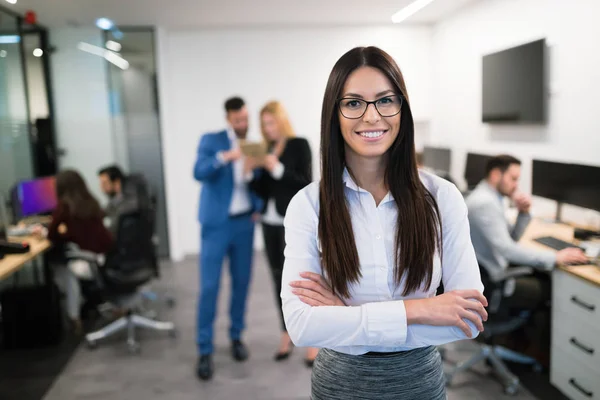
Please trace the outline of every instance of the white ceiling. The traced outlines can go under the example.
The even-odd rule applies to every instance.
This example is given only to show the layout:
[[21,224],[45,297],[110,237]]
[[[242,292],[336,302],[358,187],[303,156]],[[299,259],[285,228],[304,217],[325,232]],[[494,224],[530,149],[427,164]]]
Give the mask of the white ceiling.
[[[413,0],[226,0],[19,0],[15,6],[1,1],[3,6],[11,8],[22,13],[30,9],[36,11],[40,24],[51,27],[58,27],[73,24],[84,26],[92,26],[96,18],[103,17],[111,18],[119,25],[150,25],[177,28],[205,27],[209,28],[230,27],[298,26],[391,24],[391,16]],[[407,20],[406,23],[423,24],[432,24],[463,7],[480,0],[436,0]]]

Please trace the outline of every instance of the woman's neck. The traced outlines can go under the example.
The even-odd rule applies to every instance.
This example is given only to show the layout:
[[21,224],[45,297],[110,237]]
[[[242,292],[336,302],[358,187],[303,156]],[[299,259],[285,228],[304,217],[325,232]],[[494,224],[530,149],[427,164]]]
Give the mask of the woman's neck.
[[272,152],[275,155],[279,157],[283,152],[285,148],[286,142],[287,142],[286,137],[280,137],[280,138],[271,142],[271,146]]
[[385,157],[378,157],[368,158],[359,156],[350,152],[346,152],[346,164],[350,174],[358,186],[372,194],[377,205],[384,199],[388,192],[386,181],[385,182],[386,162]]

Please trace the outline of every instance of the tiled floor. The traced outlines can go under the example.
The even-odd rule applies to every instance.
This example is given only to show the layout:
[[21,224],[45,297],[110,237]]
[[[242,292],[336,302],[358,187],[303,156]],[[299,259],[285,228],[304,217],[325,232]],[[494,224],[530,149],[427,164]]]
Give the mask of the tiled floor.
[[[216,326],[215,378],[209,382],[200,382],[195,377],[196,348],[194,343],[197,287],[198,278],[196,260],[192,259],[163,267],[163,278],[158,288],[174,293],[178,303],[174,309],[161,312],[163,318],[172,320],[178,325],[179,337],[174,339],[152,332],[142,335],[142,352],[138,355],[129,355],[123,337],[103,343],[94,351],[90,351],[82,345],[46,396],[46,400],[96,399],[127,400],[137,399],[222,400],[309,399],[310,371],[303,365],[303,349],[296,349],[290,359],[281,363],[273,362],[272,357],[279,338],[278,323],[273,292],[265,257],[257,253],[255,260],[255,269],[249,304],[245,339],[251,351],[251,357],[246,363],[235,363],[230,357],[227,337],[228,279],[224,279],[219,306],[219,316]],[[470,372],[457,377],[448,394],[449,400],[479,399],[505,399],[501,385],[488,374],[484,366],[476,372]],[[468,357],[471,343],[462,343],[452,347],[447,359],[454,361]],[[535,399],[525,389],[511,399]]]

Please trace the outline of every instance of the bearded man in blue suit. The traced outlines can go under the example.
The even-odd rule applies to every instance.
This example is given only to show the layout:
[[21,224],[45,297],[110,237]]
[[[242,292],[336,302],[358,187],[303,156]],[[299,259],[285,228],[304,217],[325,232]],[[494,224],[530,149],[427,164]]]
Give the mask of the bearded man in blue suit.
[[225,106],[228,128],[220,132],[204,134],[201,139],[194,168],[194,178],[202,184],[199,208],[199,221],[201,225],[200,292],[198,300],[197,329],[197,341],[199,356],[196,372],[199,379],[208,380],[213,376],[213,331],[222,266],[225,257],[228,257],[232,284],[230,306],[231,323],[229,333],[233,358],[237,361],[245,361],[249,355],[246,347],[241,340],[244,323],[247,295],[251,276],[255,217],[262,207],[260,199],[249,190],[248,183],[252,178],[239,147],[239,141],[245,139],[248,131],[248,113],[244,101],[238,96],[225,101]]

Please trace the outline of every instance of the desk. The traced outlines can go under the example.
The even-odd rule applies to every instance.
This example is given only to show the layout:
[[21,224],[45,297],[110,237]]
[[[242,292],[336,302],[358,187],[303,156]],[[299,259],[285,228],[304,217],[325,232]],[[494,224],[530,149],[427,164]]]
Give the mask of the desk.
[[7,255],[2,259],[0,259],[0,280],[4,279],[24,266],[28,262],[34,259],[45,252],[50,249],[51,245],[50,241],[43,239],[38,239],[34,237],[23,237],[19,238],[9,238],[12,240],[19,242],[25,241],[29,243],[30,247],[30,251],[28,253]]
[[[600,267],[591,265],[587,266],[562,266],[554,269],[552,279],[552,334],[550,375],[551,383],[571,399],[600,399]],[[544,222],[538,219],[534,219],[521,239],[522,244],[529,247],[548,250],[549,248],[531,240],[540,236],[553,236],[563,240],[573,242],[573,228],[567,225]]]

